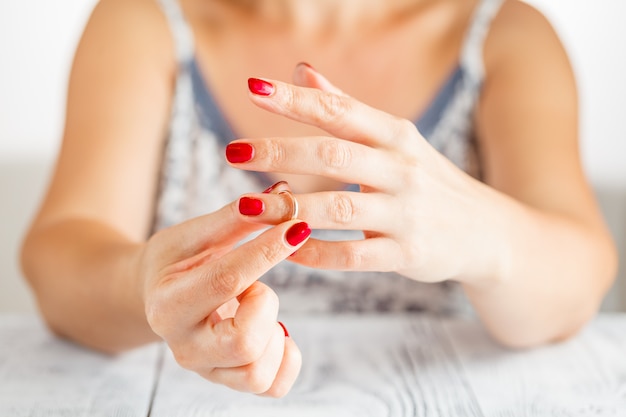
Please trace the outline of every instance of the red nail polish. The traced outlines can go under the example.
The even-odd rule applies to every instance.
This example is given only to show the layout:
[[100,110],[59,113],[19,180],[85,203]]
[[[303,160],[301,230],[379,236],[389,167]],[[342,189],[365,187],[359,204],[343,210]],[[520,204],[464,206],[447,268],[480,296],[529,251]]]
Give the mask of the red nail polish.
[[265,208],[264,202],[262,200],[246,197],[242,197],[239,201],[239,211],[242,215],[246,215],[255,216],[262,214],[264,212]]
[[305,240],[311,234],[311,230],[306,222],[300,222],[290,226],[292,227],[286,231],[285,237],[286,241],[292,246],[296,246]]
[[271,193],[274,190],[279,186],[285,184],[287,187],[288,185],[289,184],[285,181],[279,181],[277,182],[266,189],[261,193],[267,194]]
[[287,329],[283,323],[279,321],[278,323],[282,328],[284,332],[285,336],[286,337],[290,337],[289,333]]
[[274,85],[267,81],[255,78],[248,78],[248,84],[249,90],[253,93],[257,95],[264,96],[269,96],[274,93],[275,89]]
[[231,143],[226,146],[226,157],[229,162],[234,163],[241,163],[246,162],[252,159],[254,155],[254,149],[251,144],[245,143]]

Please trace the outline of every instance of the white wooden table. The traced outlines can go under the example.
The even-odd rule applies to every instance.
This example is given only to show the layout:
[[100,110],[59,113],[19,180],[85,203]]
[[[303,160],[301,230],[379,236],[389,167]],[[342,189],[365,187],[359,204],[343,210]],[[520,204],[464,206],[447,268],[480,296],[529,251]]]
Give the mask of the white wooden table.
[[290,394],[279,400],[238,393],[205,381],[196,375],[178,367],[168,350],[161,344],[154,344],[114,357],[98,354],[52,336],[36,316],[0,315],[0,417],[27,416],[114,416],[186,417],[205,416],[470,416],[626,416],[626,315],[600,316],[575,339],[558,345],[525,351],[508,351],[497,346],[489,339],[479,324],[468,320],[453,320],[411,315],[316,317],[282,317],[302,349],[304,363],[298,382]]

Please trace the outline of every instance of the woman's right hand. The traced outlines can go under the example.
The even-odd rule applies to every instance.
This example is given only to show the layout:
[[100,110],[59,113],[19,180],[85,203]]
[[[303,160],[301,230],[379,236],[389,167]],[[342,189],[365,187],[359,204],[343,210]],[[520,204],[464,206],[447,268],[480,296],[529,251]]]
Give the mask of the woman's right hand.
[[281,324],[277,322],[278,298],[270,288],[257,280],[261,275],[302,246],[310,234],[310,229],[306,223],[296,220],[291,220],[270,228],[255,238],[235,248],[236,244],[251,233],[266,226],[252,224],[244,220],[237,201],[215,212],[160,231],[150,238],[140,253],[137,265],[147,320],[153,331],[166,341],[180,365],[199,374],[208,380],[228,386],[236,390],[277,397],[285,395],[294,383],[301,367],[301,356],[298,348]]

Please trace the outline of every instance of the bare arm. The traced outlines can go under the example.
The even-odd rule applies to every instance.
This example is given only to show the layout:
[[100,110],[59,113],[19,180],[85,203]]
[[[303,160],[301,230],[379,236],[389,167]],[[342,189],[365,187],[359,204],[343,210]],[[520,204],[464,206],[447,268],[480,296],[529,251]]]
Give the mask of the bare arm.
[[464,285],[468,294],[483,320],[497,338],[510,345],[527,345],[566,337],[581,327],[597,310],[615,275],[616,254],[581,167],[578,138],[578,104],[575,81],[566,54],[551,27],[539,13],[523,3],[510,1],[506,3],[494,25],[486,49],[487,81],[479,108],[477,120],[486,183],[521,203],[507,202],[493,213],[503,215],[502,223],[509,226],[503,230],[502,241],[509,256],[506,275],[493,286]]
[[23,270],[37,296],[40,308],[51,327],[60,333],[104,350],[115,350],[157,339],[147,325],[139,300],[136,278],[130,272],[128,263],[147,235],[155,190],[160,150],[168,116],[174,60],[165,21],[151,1],[103,0],[96,6],[77,49],[70,80],[64,137],[54,176],[42,207],[24,243],[22,255]]

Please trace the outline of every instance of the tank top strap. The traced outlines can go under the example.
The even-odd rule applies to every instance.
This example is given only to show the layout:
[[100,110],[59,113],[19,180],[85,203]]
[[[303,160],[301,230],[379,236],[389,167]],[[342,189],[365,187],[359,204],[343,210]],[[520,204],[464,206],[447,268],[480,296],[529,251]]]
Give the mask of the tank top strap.
[[483,50],[485,41],[488,34],[492,21],[497,14],[505,0],[481,0],[475,11],[467,31],[461,53],[460,62],[462,67],[466,73],[476,84],[480,85],[483,80],[485,71],[484,66]]
[[170,28],[174,43],[176,54],[179,64],[185,64],[190,62],[194,57],[195,48],[194,43],[193,33],[187,21],[177,0],[157,0],[168,22]]

